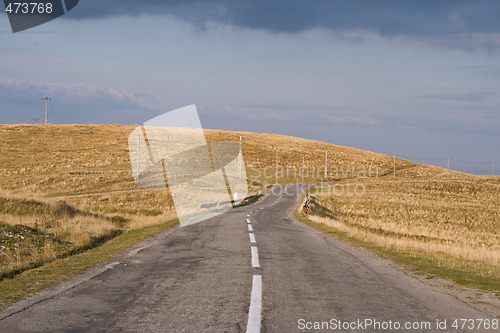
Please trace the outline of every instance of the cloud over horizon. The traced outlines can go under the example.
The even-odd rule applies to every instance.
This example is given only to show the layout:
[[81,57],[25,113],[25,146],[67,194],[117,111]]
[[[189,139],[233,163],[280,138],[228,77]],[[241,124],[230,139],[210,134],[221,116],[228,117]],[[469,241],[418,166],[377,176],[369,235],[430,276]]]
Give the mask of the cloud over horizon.
[[53,98],[49,103],[49,117],[51,123],[109,123],[109,117],[113,117],[116,123],[129,123],[138,121],[137,112],[142,112],[146,114],[154,114],[154,112],[139,105],[137,93],[128,90],[96,85],[48,83],[42,84],[18,80],[12,78],[0,76],[0,123],[31,123],[33,118],[43,118],[44,103],[41,99],[46,96]]
[[17,80],[12,78],[0,76],[0,95],[4,97],[4,102],[14,95],[23,95],[29,97],[45,95],[51,96],[56,95],[61,99],[74,101],[75,99],[84,101],[89,99],[96,100],[107,100],[131,105],[137,105],[138,98],[134,92],[124,89],[117,89],[104,86],[80,84],[67,84],[47,83],[41,84]]

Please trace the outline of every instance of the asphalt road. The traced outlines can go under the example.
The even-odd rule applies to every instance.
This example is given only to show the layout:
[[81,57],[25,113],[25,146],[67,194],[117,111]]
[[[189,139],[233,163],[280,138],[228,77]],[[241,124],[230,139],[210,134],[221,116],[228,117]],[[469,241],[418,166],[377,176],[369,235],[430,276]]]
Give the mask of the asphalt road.
[[[488,316],[451,296],[435,290],[383,260],[301,224],[292,218],[292,211],[300,201],[299,186],[278,187],[275,194],[269,194],[257,204],[236,208],[204,222],[178,229],[146,242],[118,257],[105,267],[99,267],[54,290],[24,301],[0,314],[0,332],[355,332],[399,332],[387,325],[420,325],[418,329],[401,329],[400,332],[481,332],[476,327],[472,330],[457,330],[451,327],[455,319],[484,319]],[[314,329],[315,322],[331,324],[330,329]],[[350,328],[333,330],[339,320]],[[437,329],[436,319],[443,325],[446,319],[446,329]],[[380,326],[366,326],[370,319]],[[428,321],[431,329],[425,329]],[[491,329],[484,332],[497,332]]]

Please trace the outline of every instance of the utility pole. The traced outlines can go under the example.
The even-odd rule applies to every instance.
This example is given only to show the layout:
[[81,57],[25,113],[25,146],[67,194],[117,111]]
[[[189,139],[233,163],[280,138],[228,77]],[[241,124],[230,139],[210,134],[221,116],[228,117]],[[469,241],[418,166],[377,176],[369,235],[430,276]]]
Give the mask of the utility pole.
[[37,121],[41,119],[39,118],[32,118],[32,119],[35,123],[36,124],[39,122]]
[[302,184],[304,184],[304,173],[305,163],[304,165],[305,161],[304,163],[304,158],[303,156],[303,160],[302,173]]
[[241,178],[242,176],[242,137],[240,136],[239,154],[238,157],[238,178]]
[[325,154],[325,172],[324,177],[326,182],[327,176],[327,169],[328,155],[328,151],[326,151]]
[[494,162],[492,162],[492,176],[494,176]]
[[394,154],[393,157],[393,170],[394,178],[396,178],[396,154]]
[[45,100],[45,124],[47,124],[48,120],[48,100],[51,100],[51,98],[47,97],[43,98],[40,99]]
[[140,182],[140,137],[138,134],[137,139],[137,174],[136,176],[137,180],[137,184],[141,183]]
[[447,163],[448,175],[448,179],[450,176],[450,159],[448,156]]
[[278,155],[278,149],[276,152],[276,185],[278,185],[278,164],[279,160]]

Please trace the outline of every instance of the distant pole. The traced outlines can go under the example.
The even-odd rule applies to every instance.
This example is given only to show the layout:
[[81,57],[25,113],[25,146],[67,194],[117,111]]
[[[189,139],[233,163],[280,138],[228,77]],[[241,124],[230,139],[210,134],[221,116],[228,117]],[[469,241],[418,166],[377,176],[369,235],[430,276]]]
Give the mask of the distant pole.
[[138,134],[137,139],[137,177],[136,175],[137,180],[137,184],[139,184],[140,180],[140,137]]
[[40,99],[45,100],[45,124],[49,123],[48,122],[48,100],[51,100],[51,98],[47,97],[43,98]]
[[278,185],[278,149],[276,152],[276,169],[275,173],[276,179],[276,185]]
[[450,176],[450,159],[448,156],[447,163],[448,175],[448,179]]
[[242,138],[240,135],[240,144],[239,148],[238,163],[238,178],[241,178],[242,176]]
[[394,178],[396,178],[396,154],[394,154],[393,157],[393,170]]
[[327,169],[328,155],[328,151],[326,151],[325,154],[325,174],[324,176],[326,182],[327,176]]
[[302,184],[304,184],[304,173],[305,163],[304,165],[305,161],[304,163],[304,158],[303,156],[303,160],[302,173]]
[[494,162],[492,162],[492,176],[494,176]]

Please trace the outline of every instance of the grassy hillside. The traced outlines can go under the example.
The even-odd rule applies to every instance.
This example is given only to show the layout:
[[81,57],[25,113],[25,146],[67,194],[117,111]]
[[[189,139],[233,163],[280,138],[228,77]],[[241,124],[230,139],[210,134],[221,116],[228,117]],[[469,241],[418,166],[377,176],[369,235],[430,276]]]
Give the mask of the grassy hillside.
[[[335,229],[359,240],[416,257],[431,259],[436,265],[448,270],[446,276],[451,277],[449,272],[455,271],[452,275],[457,281],[500,291],[500,177],[471,176],[455,173],[448,176],[442,169],[424,166],[417,166],[399,173],[397,178],[387,177],[376,179],[359,179],[339,182],[333,187],[320,189],[315,193],[310,219],[315,222]],[[343,188],[352,188],[350,192],[339,190]],[[358,189],[359,196],[355,193],[354,188]]]
[[[327,182],[354,189],[357,184],[363,187],[363,195],[353,195],[348,192],[317,194],[317,204],[331,213],[321,216],[332,218],[346,230],[365,237],[379,237],[388,246],[405,243],[402,249],[414,251],[427,250],[441,258],[453,257],[457,266],[473,267],[485,275],[498,274],[498,227],[500,223],[498,178],[471,176],[434,167],[419,165],[400,159],[396,159],[397,179],[393,178],[393,157],[314,141],[284,136],[252,133],[205,130],[208,142],[239,142],[239,136],[243,137],[243,152],[251,194],[261,191],[275,183],[276,151],[279,155],[279,183],[301,183],[303,173],[305,183]],[[130,165],[128,150],[128,136],[136,126],[101,125],[1,125],[0,131],[0,276],[8,276],[99,244],[125,231],[158,224],[176,217],[170,194],[165,190],[143,190],[135,184]],[[325,151],[328,152],[328,176],[324,179]]]
[[[0,231],[0,276],[7,276],[92,246],[117,235],[122,231],[160,223],[175,218],[175,211],[168,190],[143,190],[135,184],[131,169],[128,150],[128,136],[136,126],[99,125],[1,125],[0,130]],[[356,176],[368,175],[375,177],[392,171],[392,157],[303,139],[275,135],[205,130],[208,142],[239,142],[239,135],[243,138],[243,151],[251,193],[257,193],[275,182],[275,165],[276,149],[279,153],[279,183],[293,183],[302,181],[302,158],[305,162],[304,182],[320,182],[324,175],[324,153],[328,151],[330,163],[328,181]],[[397,160],[397,168],[403,170],[414,165],[406,161]]]

